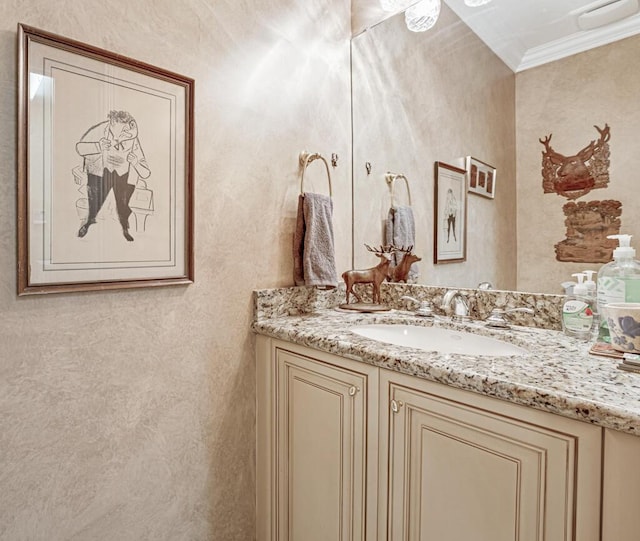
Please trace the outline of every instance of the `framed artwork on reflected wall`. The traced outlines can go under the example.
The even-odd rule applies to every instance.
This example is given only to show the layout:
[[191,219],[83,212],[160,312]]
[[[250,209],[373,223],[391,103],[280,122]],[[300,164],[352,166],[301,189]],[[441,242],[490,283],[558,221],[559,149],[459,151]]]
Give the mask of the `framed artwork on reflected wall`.
[[435,188],[434,199],[435,203],[434,252],[434,263],[448,263],[465,261],[466,257],[466,171],[462,169],[440,162],[435,162]]
[[470,156],[466,157],[466,165],[468,181],[468,191],[472,193],[493,199],[495,197],[496,177],[496,169],[492,166]]
[[19,24],[18,127],[18,295],[184,284],[193,283],[193,106],[194,80],[98,48]]

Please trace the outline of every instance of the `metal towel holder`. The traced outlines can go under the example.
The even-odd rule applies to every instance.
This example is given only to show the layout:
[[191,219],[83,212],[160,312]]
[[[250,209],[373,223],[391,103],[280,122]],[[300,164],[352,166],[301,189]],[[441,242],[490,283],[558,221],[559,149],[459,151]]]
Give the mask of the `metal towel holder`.
[[408,179],[404,175],[387,172],[385,179],[390,188],[391,200],[391,206],[394,207],[394,181],[399,180],[404,180],[406,185],[408,197],[409,205],[410,206],[412,205],[411,198],[411,194]]
[[309,153],[303,150],[299,157],[299,161],[302,168],[301,183],[300,193],[303,194],[304,192],[304,178],[305,172],[307,168],[314,160],[319,159],[324,163],[326,169],[329,187],[329,192],[330,198],[332,195],[332,188],[330,171],[329,166],[327,161],[321,154],[317,153]]

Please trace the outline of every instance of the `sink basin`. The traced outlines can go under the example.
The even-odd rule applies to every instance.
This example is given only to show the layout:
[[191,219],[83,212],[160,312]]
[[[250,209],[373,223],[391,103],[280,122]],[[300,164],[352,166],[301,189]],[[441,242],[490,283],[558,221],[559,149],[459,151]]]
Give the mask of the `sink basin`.
[[496,339],[471,333],[443,328],[406,325],[378,324],[357,326],[350,330],[354,333],[367,338],[396,345],[417,348],[429,351],[437,351],[441,353],[451,353],[475,355],[494,356],[527,355],[528,351],[516,345]]

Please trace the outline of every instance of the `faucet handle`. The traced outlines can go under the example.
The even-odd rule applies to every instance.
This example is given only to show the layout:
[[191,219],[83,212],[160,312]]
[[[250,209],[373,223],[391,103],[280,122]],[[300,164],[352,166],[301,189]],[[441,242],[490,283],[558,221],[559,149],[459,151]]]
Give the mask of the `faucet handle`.
[[509,328],[510,325],[505,316],[510,313],[519,312],[526,313],[531,315],[535,315],[535,311],[530,308],[522,307],[520,308],[516,308],[504,309],[494,308],[491,312],[489,316],[485,321],[487,326],[497,328]]
[[418,309],[416,310],[415,314],[424,317],[433,317],[434,313],[432,305],[430,301],[425,300],[421,301],[410,296],[402,296],[399,300],[408,300],[413,302],[419,305]]
[[419,307],[416,312],[416,316],[417,315],[424,317],[434,317],[435,315],[431,302],[427,301],[421,301]]

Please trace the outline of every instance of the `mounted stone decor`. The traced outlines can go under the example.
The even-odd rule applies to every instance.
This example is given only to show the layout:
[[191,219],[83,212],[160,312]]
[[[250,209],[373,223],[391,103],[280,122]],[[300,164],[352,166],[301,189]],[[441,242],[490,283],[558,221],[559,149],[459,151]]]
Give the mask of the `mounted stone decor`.
[[604,201],[578,202],[568,202],[562,207],[566,217],[565,224],[567,228],[566,239],[555,245],[556,259],[563,262],[599,263],[606,263],[612,260],[613,249],[618,245],[616,240],[607,239],[607,235],[620,234],[622,203],[614,200],[602,200]]

